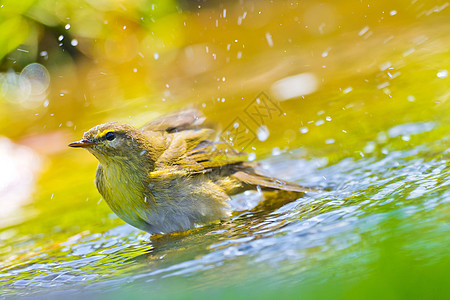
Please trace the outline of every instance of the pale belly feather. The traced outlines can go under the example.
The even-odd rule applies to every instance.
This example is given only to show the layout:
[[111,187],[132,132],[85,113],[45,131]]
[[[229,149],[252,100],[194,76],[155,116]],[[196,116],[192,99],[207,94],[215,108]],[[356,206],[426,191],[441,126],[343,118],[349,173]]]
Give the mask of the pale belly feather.
[[181,179],[161,180],[153,180],[146,186],[138,186],[134,183],[143,181],[135,177],[137,173],[129,173],[110,168],[106,169],[100,165],[97,171],[96,186],[112,210],[122,219],[133,226],[150,233],[167,233],[177,231],[185,231],[193,228],[195,224],[202,224],[227,218],[230,213],[227,203],[229,196],[218,186],[210,180],[198,177],[189,177]]

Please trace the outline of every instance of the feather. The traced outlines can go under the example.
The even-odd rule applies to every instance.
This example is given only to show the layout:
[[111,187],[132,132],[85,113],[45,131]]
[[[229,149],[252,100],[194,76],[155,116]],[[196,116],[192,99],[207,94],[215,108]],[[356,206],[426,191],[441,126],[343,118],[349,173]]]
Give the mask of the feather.
[[297,192],[311,192],[315,191],[315,189],[298,185],[297,184],[285,181],[279,179],[258,174],[254,173],[253,174],[247,173],[240,171],[238,171],[231,176],[235,178],[244,183],[255,187],[259,186],[262,190],[281,190]]
[[[257,207],[257,209],[268,207],[274,208],[296,199],[304,193],[315,190],[297,184],[262,175],[257,172],[255,162],[246,162],[246,155],[231,148],[226,142],[218,140],[218,132],[205,126],[203,114],[194,109],[167,116],[146,124],[139,130],[129,125],[115,122],[98,125],[85,133],[82,140],[74,145],[83,144],[100,162],[97,173],[96,182],[97,188],[113,211],[120,217],[131,225],[151,233],[160,233],[189,230],[196,224],[202,224],[225,219],[231,214],[228,205],[231,196],[249,189],[261,189],[266,193],[287,194],[282,200],[277,195],[269,204]],[[114,135],[113,140],[105,138],[111,131]]]
[[189,129],[197,128],[204,123],[205,119],[204,115],[196,109],[188,109],[164,116],[160,118],[150,122],[141,127],[140,131],[165,131],[171,133]]

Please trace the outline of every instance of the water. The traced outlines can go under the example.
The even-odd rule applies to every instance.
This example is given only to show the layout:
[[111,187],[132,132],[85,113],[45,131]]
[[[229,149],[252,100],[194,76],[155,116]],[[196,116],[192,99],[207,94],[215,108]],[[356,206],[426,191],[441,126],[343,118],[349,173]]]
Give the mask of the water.
[[[305,275],[313,272],[325,262],[331,259],[343,265],[356,262],[359,266],[345,272],[352,276],[357,276],[365,270],[363,265],[379,260],[381,250],[375,246],[392,235],[403,236],[406,241],[402,255],[420,254],[414,259],[425,259],[430,264],[446,256],[449,243],[448,225],[445,221],[450,197],[448,186],[450,169],[442,154],[426,157],[430,150],[425,143],[409,149],[391,151],[379,158],[348,158],[330,166],[319,168],[323,163],[320,159],[308,161],[292,159],[283,155],[264,161],[265,169],[276,174],[290,174],[285,178],[313,186],[321,186],[330,189],[310,194],[272,212],[256,213],[244,213],[225,223],[205,226],[178,237],[164,237],[151,241],[148,235],[127,225],[118,226],[103,233],[82,232],[46,249],[33,249],[34,240],[24,241],[27,251],[22,251],[16,259],[22,261],[3,270],[0,278],[5,294],[26,295],[36,292],[53,294],[55,290],[74,289],[73,293],[96,291],[110,291],[117,288],[162,281],[172,278],[189,278],[204,285],[216,286],[227,280],[229,284],[237,281],[235,276],[254,275],[260,270],[271,270],[271,275],[291,284],[303,281]],[[410,132],[420,124],[410,124],[404,128]],[[331,277],[336,270],[332,270],[324,278]],[[399,223],[393,227],[389,223],[393,220]]]
[[[51,85],[28,105],[18,100],[13,79],[21,72],[1,74],[0,119],[1,149],[13,149],[14,154],[0,150],[0,161],[10,163],[0,173],[11,188],[0,196],[0,203],[9,209],[6,217],[0,220],[0,297],[91,298],[153,297],[159,299],[299,298],[318,299],[340,298],[355,299],[448,299],[450,229],[448,224],[449,208],[449,77],[448,4],[439,1],[409,3],[382,1],[362,7],[360,1],[314,4],[303,2],[295,6],[281,1],[276,4],[257,2],[250,4],[229,3],[225,9],[183,7],[193,11],[164,15],[142,32],[121,19],[119,37],[98,35],[99,39],[109,38],[108,43],[87,47],[74,15],[63,40],[76,41],[93,64],[66,59],[67,52],[45,48],[46,59],[40,62]],[[230,221],[202,226],[182,234],[153,237],[126,224],[114,215],[101,199],[93,183],[97,161],[89,153],[66,148],[69,142],[79,139],[84,131],[101,122],[119,120],[139,126],[163,112],[173,111],[191,104],[201,107],[207,117],[228,131],[223,137],[225,142],[236,129],[244,130],[245,142],[234,141],[238,149],[248,152],[267,174],[321,189],[274,210],[252,211],[260,196],[255,192],[235,196],[232,203],[237,212]],[[165,38],[157,44],[146,30]],[[66,69],[52,62],[55,56],[65,62]],[[15,51],[6,61],[21,60]],[[9,201],[11,194],[21,201]]]

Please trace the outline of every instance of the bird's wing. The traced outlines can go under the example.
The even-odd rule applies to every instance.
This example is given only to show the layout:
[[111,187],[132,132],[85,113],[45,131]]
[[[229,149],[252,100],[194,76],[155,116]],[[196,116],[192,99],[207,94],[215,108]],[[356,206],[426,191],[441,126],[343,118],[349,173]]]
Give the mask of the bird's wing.
[[317,192],[318,190],[314,188],[301,186],[295,183],[290,182],[282,180],[277,178],[265,176],[254,172],[248,172],[238,171],[231,176],[248,185],[258,187],[258,186],[263,190],[280,190],[296,192]]
[[201,112],[196,109],[192,108],[192,109],[183,110],[172,114],[167,115],[146,124],[140,129],[143,131],[165,131],[169,133],[177,132],[191,129],[198,128],[202,125],[204,125],[205,117]]
[[239,163],[245,160],[245,155],[234,150],[228,146],[225,142],[215,140],[216,133],[213,129],[204,128],[200,129],[195,129],[185,130],[166,135],[167,137],[167,147],[155,162],[155,170],[160,170],[169,168],[182,169],[189,173],[203,172],[207,172],[216,167],[221,167],[227,165]]
[[263,190],[282,190],[296,192],[310,192],[316,189],[301,186],[297,184],[258,174],[254,168],[254,164],[246,162],[246,155],[231,148],[226,142],[217,139],[217,132],[210,128],[203,128],[199,125],[203,124],[204,117],[198,110],[193,109],[174,114],[149,123],[142,128],[149,135],[155,135],[159,138],[152,139],[160,142],[151,147],[158,150],[154,169],[149,175],[152,180],[169,180],[176,179],[182,176],[192,176],[203,173],[214,174],[218,172],[242,183],[243,189],[255,189],[259,187]]

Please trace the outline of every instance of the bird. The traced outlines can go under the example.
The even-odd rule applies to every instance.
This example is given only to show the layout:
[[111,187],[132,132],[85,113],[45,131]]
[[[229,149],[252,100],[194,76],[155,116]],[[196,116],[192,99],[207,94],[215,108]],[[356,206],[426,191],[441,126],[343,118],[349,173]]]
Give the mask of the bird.
[[262,174],[256,168],[256,163],[246,161],[245,154],[231,148],[228,143],[218,140],[218,131],[205,123],[205,118],[201,112],[196,109],[187,109],[159,118],[139,128],[120,122],[110,122],[98,125],[85,132],[81,140],[69,144],[70,147],[87,149],[99,162],[96,173],[95,184],[102,197],[116,215],[129,224],[151,234],[162,234],[187,231],[200,225],[230,219],[231,209],[229,203],[230,197],[247,190],[272,191],[286,191],[294,193],[297,198],[313,189]]

